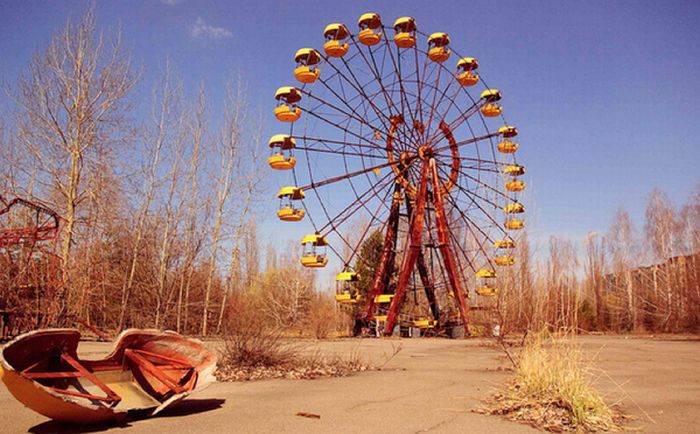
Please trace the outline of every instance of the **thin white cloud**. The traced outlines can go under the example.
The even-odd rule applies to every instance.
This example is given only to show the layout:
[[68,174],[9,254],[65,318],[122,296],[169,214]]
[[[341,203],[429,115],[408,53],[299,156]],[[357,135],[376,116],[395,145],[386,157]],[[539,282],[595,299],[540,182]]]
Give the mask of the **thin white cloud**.
[[210,25],[201,17],[198,17],[193,25],[189,28],[189,33],[191,37],[199,39],[221,39],[233,37],[233,33],[229,30],[223,27],[218,27]]
[[178,4],[181,3],[182,0],[161,0],[161,4],[162,3],[166,5],[173,6]]

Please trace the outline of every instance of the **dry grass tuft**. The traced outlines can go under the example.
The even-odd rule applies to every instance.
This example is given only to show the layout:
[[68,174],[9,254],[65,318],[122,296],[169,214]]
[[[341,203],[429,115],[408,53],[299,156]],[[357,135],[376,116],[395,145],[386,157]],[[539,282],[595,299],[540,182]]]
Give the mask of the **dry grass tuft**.
[[624,418],[619,412],[605,402],[602,396],[592,383],[596,373],[596,368],[584,359],[580,346],[576,344],[571,334],[555,334],[539,333],[531,337],[526,343],[515,367],[516,376],[509,384],[505,392],[495,394],[485,407],[478,410],[480,412],[503,415],[510,419],[526,422],[536,427],[554,432],[571,431],[611,431],[623,429],[621,423]]

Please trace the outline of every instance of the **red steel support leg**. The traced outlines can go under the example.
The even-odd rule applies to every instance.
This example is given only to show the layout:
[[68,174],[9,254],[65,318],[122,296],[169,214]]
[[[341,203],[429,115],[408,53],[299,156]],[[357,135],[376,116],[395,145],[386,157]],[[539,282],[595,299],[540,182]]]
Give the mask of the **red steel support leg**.
[[438,307],[434,290],[434,286],[431,280],[426,267],[424,255],[423,251],[421,251],[417,259],[417,266],[422,283],[423,284],[427,299],[428,300],[433,318],[439,322],[440,316],[439,307]]
[[461,287],[454,256],[449,246],[449,231],[445,214],[440,187],[440,183],[437,172],[437,168],[434,160],[432,157],[429,161],[433,186],[433,196],[435,211],[438,242],[450,285],[455,295],[465,332],[465,337],[469,335],[468,324],[468,312],[469,308],[466,301],[464,292]]
[[[419,273],[433,317],[435,320],[439,321],[440,312],[438,307],[434,290],[434,286],[426,267],[424,253],[422,248],[417,259],[416,265],[418,269]],[[413,209],[407,196],[407,210],[410,219],[413,214]]]
[[405,297],[405,291],[413,271],[418,256],[421,250],[427,188],[429,167],[428,161],[424,160],[421,172],[421,178],[416,197],[416,203],[412,220],[408,251],[404,256],[395,293],[390,306],[384,332],[385,335],[391,335],[396,324],[396,319]]
[[[376,270],[372,287],[370,291],[363,311],[360,318],[365,321],[372,318],[375,304],[374,301],[376,296],[383,293],[393,272],[395,254],[396,236],[398,229],[400,202],[396,194],[391,208],[389,218],[387,225],[387,230],[384,241],[382,257]],[[400,192],[400,186],[396,183],[395,192]]]

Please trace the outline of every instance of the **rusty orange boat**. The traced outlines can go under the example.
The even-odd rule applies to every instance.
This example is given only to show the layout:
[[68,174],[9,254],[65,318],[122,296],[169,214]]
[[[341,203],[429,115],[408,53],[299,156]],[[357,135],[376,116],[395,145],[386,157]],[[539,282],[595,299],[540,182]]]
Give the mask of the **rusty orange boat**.
[[184,337],[176,333],[153,330],[126,330],[117,338],[110,354],[103,359],[95,360],[80,359],[77,354],[80,332],[74,329],[46,329],[23,334],[5,345],[0,354],[0,376],[12,395],[30,409],[57,421],[69,423],[88,424],[123,420],[131,411],[142,411],[152,416],[192,393],[205,387],[215,380],[216,355],[207,349],[201,341]]

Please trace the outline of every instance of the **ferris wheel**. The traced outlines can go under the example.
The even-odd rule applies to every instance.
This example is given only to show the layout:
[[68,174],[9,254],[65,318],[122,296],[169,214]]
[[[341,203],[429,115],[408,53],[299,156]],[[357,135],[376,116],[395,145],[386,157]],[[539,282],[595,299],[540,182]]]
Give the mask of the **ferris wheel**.
[[[451,309],[468,334],[470,287],[477,298],[497,295],[497,268],[514,265],[515,231],[524,228],[524,207],[517,196],[525,189],[524,167],[516,162],[518,129],[505,122],[501,91],[486,86],[475,57],[463,57],[452,48],[446,32],[422,33],[412,17],[400,17],[387,29],[377,13],[365,13],[359,18],[355,34],[345,24],[335,23],[325,26],[323,49],[301,48],[295,54],[294,82],[276,90],[274,114],[279,123],[280,133],[270,137],[270,168],[289,173],[289,184],[278,191],[280,220],[308,227],[308,234],[302,238],[303,251],[300,261],[304,267],[321,268],[329,265],[329,255],[337,258],[338,303],[362,305],[360,317],[365,321],[382,321],[384,334],[391,334],[398,322],[420,327],[442,327]],[[364,242],[377,231],[382,235],[381,258],[366,268],[373,270],[371,289],[362,297],[356,290],[358,263],[368,260],[359,254]],[[407,295],[413,289],[413,302],[417,302],[416,288],[425,307],[424,316],[411,316],[404,312]]]

